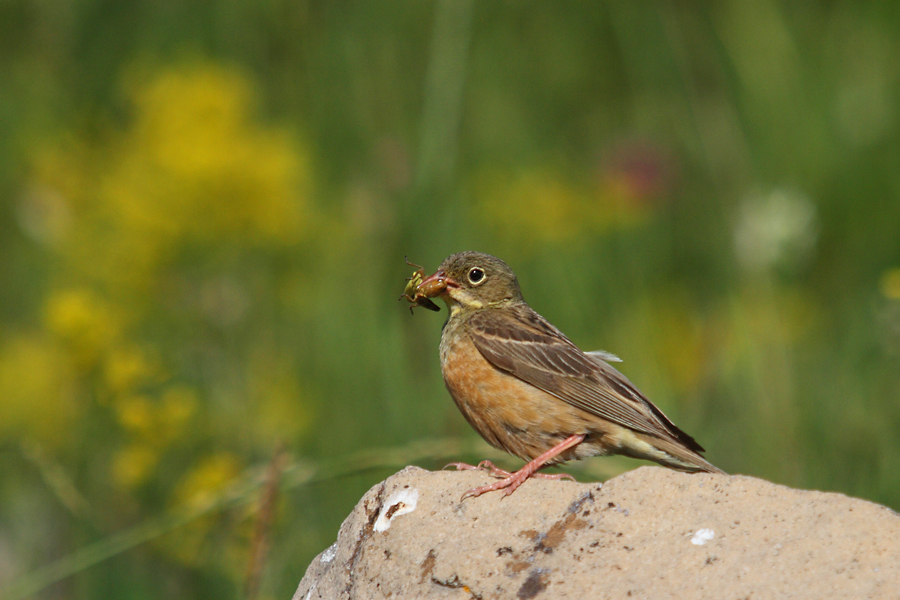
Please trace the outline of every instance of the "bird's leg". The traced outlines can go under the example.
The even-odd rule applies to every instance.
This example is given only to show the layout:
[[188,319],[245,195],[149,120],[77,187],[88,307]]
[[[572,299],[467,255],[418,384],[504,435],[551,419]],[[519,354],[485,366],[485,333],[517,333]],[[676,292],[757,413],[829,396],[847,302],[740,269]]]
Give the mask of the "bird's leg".
[[584,433],[571,436],[529,462],[513,474],[498,468],[488,461],[484,461],[476,467],[462,463],[454,463],[447,466],[454,466],[459,469],[469,470],[482,468],[487,469],[492,475],[503,477],[499,482],[471,489],[464,493],[461,500],[471,497],[476,497],[487,492],[504,489],[506,497],[513,493],[524,481],[533,476],[557,480],[566,477],[574,478],[566,474],[549,475],[535,473],[548,462],[560,454],[582,442],[585,437]]

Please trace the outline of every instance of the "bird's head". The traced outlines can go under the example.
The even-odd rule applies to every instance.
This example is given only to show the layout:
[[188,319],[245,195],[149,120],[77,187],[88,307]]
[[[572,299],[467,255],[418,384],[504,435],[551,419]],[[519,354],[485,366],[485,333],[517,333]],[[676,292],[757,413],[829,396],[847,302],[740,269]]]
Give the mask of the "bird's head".
[[460,310],[477,309],[498,306],[508,302],[522,302],[523,298],[515,274],[505,262],[488,254],[469,251],[452,255],[445,259],[436,272],[421,282],[417,288],[428,298],[441,297],[447,304],[452,314]]

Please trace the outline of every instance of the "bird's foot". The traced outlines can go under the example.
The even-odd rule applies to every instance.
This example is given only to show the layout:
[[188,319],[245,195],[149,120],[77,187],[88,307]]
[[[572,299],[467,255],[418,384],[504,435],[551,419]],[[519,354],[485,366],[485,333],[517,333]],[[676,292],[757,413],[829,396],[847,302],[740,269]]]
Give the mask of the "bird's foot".
[[[444,468],[453,467],[459,470],[483,470],[488,471],[489,475],[501,479],[511,477],[514,473],[498,467],[489,460],[483,460],[477,466],[459,462],[446,464]],[[572,475],[566,473],[550,474],[537,472],[532,474],[531,477],[536,478],[550,480],[557,480],[568,479],[572,481],[576,481]]]
[[578,481],[571,475],[567,473],[548,474],[544,473],[536,473],[532,475],[533,478],[537,478],[549,480],[559,480],[568,479],[574,482]]
[[476,497],[488,492],[503,489],[505,497],[512,494],[524,481],[531,477],[555,480],[568,478],[575,482],[575,478],[568,474],[547,474],[537,473],[537,471],[558,455],[582,442],[585,436],[581,434],[574,434],[531,461],[515,472],[511,473],[495,466],[488,460],[482,461],[477,467],[464,463],[451,463],[446,466],[452,466],[460,470],[487,470],[492,476],[502,478],[501,480],[491,484],[471,489],[463,494],[461,501],[471,497]]
[[527,479],[532,475],[523,468],[496,482],[468,490],[462,495],[461,500],[462,501],[470,497],[477,497],[488,492],[500,490],[505,490],[504,496],[510,495]]
[[464,493],[461,500],[471,497],[476,497],[490,491],[505,489],[505,497],[511,494],[528,478],[537,478],[549,480],[557,480],[568,479],[572,481],[576,481],[572,475],[565,473],[554,474],[536,473],[526,467],[512,473],[503,469],[498,468],[489,461],[485,460],[475,466],[464,463],[450,463],[444,468],[453,466],[459,470],[486,470],[491,476],[501,479],[501,481],[471,489]]
[[458,470],[486,470],[491,476],[502,479],[511,476],[512,473],[496,466],[489,460],[483,460],[476,466],[470,465],[466,463],[457,462],[448,464],[443,468],[454,467]]
[[526,467],[525,467],[513,473],[491,466],[490,474],[495,477],[502,477],[501,481],[471,489],[463,494],[461,501],[471,497],[476,497],[487,492],[505,489],[504,496],[509,496],[525,481],[530,478],[537,478],[551,480],[561,480],[567,478],[572,481],[576,481],[572,475],[564,473],[556,474],[535,473]]

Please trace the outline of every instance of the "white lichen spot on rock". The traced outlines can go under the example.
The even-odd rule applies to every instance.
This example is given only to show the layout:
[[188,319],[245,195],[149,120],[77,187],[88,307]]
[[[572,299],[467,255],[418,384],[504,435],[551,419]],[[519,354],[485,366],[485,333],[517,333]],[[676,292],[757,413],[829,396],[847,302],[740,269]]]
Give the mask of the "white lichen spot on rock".
[[374,525],[374,531],[379,532],[386,531],[390,526],[391,521],[398,516],[412,512],[416,507],[419,494],[417,488],[400,490],[391,495],[384,504]]
[[704,545],[715,537],[715,533],[712,529],[708,529],[704,528],[696,531],[691,539],[691,543],[695,545]]
[[337,551],[337,542],[335,542],[322,553],[321,557],[321,561],[326,564],[331,562],[335,558]]

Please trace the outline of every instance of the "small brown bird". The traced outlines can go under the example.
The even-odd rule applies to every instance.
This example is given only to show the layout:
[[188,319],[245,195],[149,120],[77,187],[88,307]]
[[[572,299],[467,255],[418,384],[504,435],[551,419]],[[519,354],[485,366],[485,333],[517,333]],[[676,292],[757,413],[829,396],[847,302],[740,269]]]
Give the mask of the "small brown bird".
[[[587,457],[619,454],[649,460],[681,471],[725,473],[699,455],[704,450],[693,438],[679,429],[622,374],[605,362],[617,358],[604,352],[584,353],[561,332],[526,304],[513,271],[500,259],[478,252],[461,252],[448,257],[434,274],[422,280],[406,298],[418,304],[426,298],[442,297],[451,313],[443,328],[440,346],[440,360],[445,385],[466,419],[489,444],[530,462],[512,474],[484,461],[477,467],[455,462],[453,466],[466,469],[485,468],[502,480],[467,491],[462,499],[505,488],[507,496],[542,467]],[[556,479],[569,475],[536,475]]]

